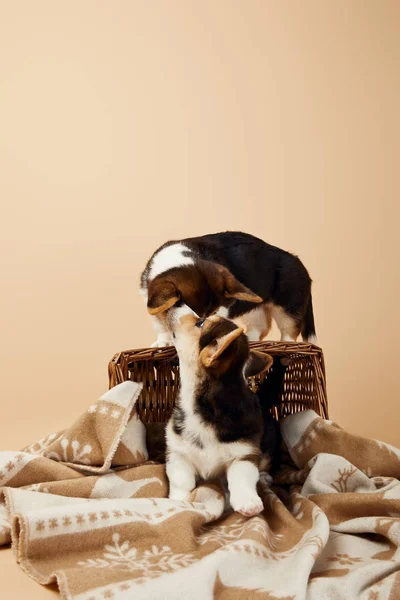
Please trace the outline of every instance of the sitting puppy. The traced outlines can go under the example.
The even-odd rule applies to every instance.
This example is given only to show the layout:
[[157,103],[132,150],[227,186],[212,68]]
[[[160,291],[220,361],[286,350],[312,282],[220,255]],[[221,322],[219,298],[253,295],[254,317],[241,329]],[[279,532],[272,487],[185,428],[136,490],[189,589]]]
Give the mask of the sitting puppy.
[[263,504],[257,493],[256,486],[259,479],[259,467],[263,458],[260,448],[263,432],[263,420],[258,398],[248,387],[246,378],[266,372],[273,362],[270,355],[249,351],[248,341],[242,330],[232,322],[218,316],[200,320],[186,304],[170,309],[167,314],[167,323],[172,332],[180,363],[180,389],[177,403],[166,429],[167,458],[166,469],[170,485],[170,498],[184,500],[195,487],[197,478],[205,480],[226,474],[232,508],[243,515],[254,516],[263,510]]
[[174,344],[165,322],[165,312],[180,299],[202,318],[215,313],[233,320],[244,330],[250,341],[258,341],[266,337],[271,327],[271,317],[276,321],[283,341],[295,341],[301,332],[304,341],[316,343],[314,320],[311,293],[311,280],[305,267],[296,256],[270,245],[251,235],[239,232],[226,232],[172,242],[168,242],[159,248],[150,259],[141,277],[141,293],[144,297],[158,337],[153,346],[160,347]]

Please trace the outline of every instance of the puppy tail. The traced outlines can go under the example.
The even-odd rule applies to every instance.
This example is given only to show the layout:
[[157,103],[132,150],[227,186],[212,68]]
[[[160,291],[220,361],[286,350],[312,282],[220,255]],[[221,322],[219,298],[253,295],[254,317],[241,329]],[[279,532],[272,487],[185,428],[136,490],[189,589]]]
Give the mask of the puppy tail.
[[318,343],[315,328],[314,316],[313,309],[312,298],[311,294],[310,294],[305,314],[303,323],[302,332],[303,341],[311,343],[317,345]]

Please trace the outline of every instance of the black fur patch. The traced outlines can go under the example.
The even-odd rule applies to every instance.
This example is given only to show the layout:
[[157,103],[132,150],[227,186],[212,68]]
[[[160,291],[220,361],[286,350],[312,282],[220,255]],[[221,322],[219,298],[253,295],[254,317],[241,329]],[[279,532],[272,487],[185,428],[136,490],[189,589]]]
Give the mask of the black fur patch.
[[259,399],[263,420],[264,430],[261,442],[261,449],[264,455],[270,456],[271,462],[271,471],[274,472],[279,467],[281,459],[281,443],[282,441],[279,424],[274,418],[271,413],[271,409],[279,403],[284,381],[285,374],[287,367],[282,361],[281,357],[275,357],[272,367],[267,377],[263,382],[260,387],[257,394]]
[[194,432],[187,430],[185,423],[185,414],[183,410],[178,406],[176,406],[173,411],[172,416],[172,427],[175,434],[180,435],[185,434],[185,438],[190,439],[190,442],[195,445],[201,449],[204,447],[202,442],[199,436]]
[[238,369],[234,367],[227,372],[222,378],[213,378],[207,377],[200,386],[196,394],[195,405],[195,410],[204,423],[213,427],[219,441],[225,443],[246,440],[259,446],[263,429],[263,425],[261,411],[257,396],[249,389],[243,377]]
[[177,406],[173,409],[172,418],[172,424],[173,430],[177,435],[181,435],[183,432],[185,428],[185,414],[183,410],[179,407]]

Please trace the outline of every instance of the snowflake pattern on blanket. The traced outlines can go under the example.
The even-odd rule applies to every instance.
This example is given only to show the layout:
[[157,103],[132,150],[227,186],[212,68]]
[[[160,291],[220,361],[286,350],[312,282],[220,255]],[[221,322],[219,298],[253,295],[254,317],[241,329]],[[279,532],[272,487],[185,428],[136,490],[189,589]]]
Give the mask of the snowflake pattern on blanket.
[[287,451],[276,480],[270,485],[267,477],[260,477],[259,490],[265,509],[261,515],[248,519],[227,509],[223,489],[214,483],[199,484],[187,502],[168,500],[168,484],[163,464],[148,460],[145,428],[136,414],[135,405],[142,386],[130,381],[111,389],[93,404],[66,430],[51,434],[19,451],[0,451],[0,545],[13,544],[17,559],[27,574],[43,585],[57,581],[62,598],[74,600],[117,600],[161,598],[168,600],[212,600],[320,600],[327,597],[372,600],[392,600],[400,597],[400,451],[384,443],[357,437],[310,411],[289,416],[280,423]]

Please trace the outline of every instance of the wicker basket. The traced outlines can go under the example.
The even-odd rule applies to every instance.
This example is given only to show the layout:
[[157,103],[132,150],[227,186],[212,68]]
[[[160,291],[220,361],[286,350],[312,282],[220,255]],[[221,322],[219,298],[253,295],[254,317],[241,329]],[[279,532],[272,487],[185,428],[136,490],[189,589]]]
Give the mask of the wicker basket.
[[[179,384],[179,365],[175,349],[169,347],[164,349],[144,349],[123,351],[114,355],[109,364],[109,384],[110,388],[128,379],[145,384],[137,405],[139,415],[145,423],[166,423],[173,408]],[[266,342],[250,343],[253,349],[266,352],[273,356],[291,357],[291,361],[286,371],[279,405],[273,409],[274,416],[278,418],[307,409],[313,409],[324,418],[328,418],[324,360],[322,350],[314,345],[302,343]],[[259,380],[255,378],[248,383],[255,391],[259,384]]]

